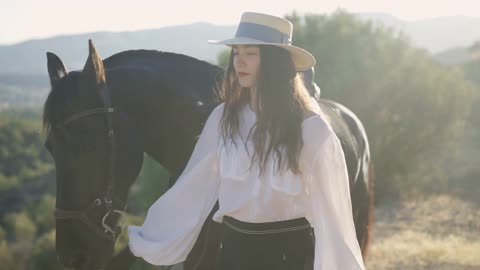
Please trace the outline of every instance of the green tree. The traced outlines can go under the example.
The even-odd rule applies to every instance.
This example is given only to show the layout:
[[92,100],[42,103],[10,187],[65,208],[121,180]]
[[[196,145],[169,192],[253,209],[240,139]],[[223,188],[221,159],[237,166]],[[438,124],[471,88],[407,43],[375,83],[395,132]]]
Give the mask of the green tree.
[[29,269],[42,270],[60,270],[64,269],[59,263],[57,259],[57,255],[55,249],[55,231],[53,230],[43,235],[35,241],[31,258],[29,260]]
[[470,53],[471,54],[475,56],[480,54],[480,41],[475,41],[468,49]]
[[0,241],[0,265],[2,269],[9,269],[7,270],[20,269],[16,267],[14,259],[9,247],[6,241]]
[[39,235],[50,231],[55,228],[54,215],[55,203],[55,199],[53,195],[48,193],[43,195],[39,201],[30,207],[29,211],[34,219],[35,224],[37,228]]
[[130,204],[134,213],[145,213],[148,209],[168,188],[169,179],[169,175],[167,171],[157,162],[151,158],[146,154],[144,160],[140,174],[135,184],[135,187],[131,189],[135,191],[132,196],[132,201]]
[[228,49],[225,49],[218,55],[217,60],[217,64],[223,68],[226,69],[228,64],[230,53],[231,49],[230,48],[226,48]]
[[27,261],[31,254],[33,242],[35,238],[36,230],[36,226],[26,212],[22,211],[17,213],[11,213],[5,216],[5,222],[7,230],[7,237],[8,241],[7,245],[12,257],[15,259],[15,269],[26,269]]
[[317,58],[316,71],[316,83],[322,88],[322,97],[337,101],[345,105],[357,114],[366,127],[369,138],[373,160],[376,168],[376,188],[377,198],[384,196],[408,196],[424,190],[433,188],[446,189],[446,180],[442,169],[434,169],[441,166],[441,162],[454,148],[464,129],[465,120],[469,112],[474,93],[474,87],[463,79],[463,75],[458,69],[441,66],[424,50],[413,48],[406,37],[400,33],[387,28],[360,21],[353,16],[343,11],[338,11],[330,16],[311,14],[300,17],[294,12],[286,17],[294,23],[293,43],[310,51]]
[[41,126],[39,122],[27,119],[18,119],[14,117],[10,117],[0,116],[0,190],[4,190],[17,187],[26,182],[33,182],[46,175],[51,175],[53,168],[51,159],[43,145],[43,139],[41,133]]
[[5,221],[7,226],[13,234],[12,236],[15,241],[20,242],[30,242],[34,239],[36,232],[36,227],[34,223],[25,211],[17,213],[10,213],[5,217]]

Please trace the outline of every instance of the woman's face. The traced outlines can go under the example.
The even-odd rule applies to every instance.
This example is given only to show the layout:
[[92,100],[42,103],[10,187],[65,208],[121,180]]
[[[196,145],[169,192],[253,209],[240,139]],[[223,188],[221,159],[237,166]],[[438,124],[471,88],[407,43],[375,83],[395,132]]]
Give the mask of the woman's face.
[[239,81],[240,86],[248,88],[252,88],[256,87],[257,79],[260,66],[260,50],[258,46],[246,45],[234,45],[232,47],[234,55],[233,58],[233,63],[237,77]]

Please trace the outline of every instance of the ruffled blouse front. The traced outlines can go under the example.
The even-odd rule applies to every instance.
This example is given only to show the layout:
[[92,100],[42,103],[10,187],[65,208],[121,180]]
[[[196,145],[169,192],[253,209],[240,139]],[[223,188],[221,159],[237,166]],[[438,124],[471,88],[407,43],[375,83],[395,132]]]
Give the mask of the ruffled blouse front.
[[128,226],[129,246],[133,254],[154,265],[170,265],[184,261],[192,248],[208,215],[218,199],[220,208],[214,213],[213,220],[222,223],[224,214],[246,222],[271,222],[306,217],[314,229],[316,235],[314,270],[334,270],[365,269],[353,224],[348,176],[344,155],[339,141],[313,97],[311,103],[319,113],[303,121],[302,130],[304,145],[299,157],[301,175],[295,175],[289,170],[277,170],[276,159],[269,159],[264,173],[260,178],[258,165],[250,166],[254,146],[249,134],[256,121],[256,114],[246,105],[240,113],[240,134],[235,139],[236,145],[231,141],[224,143],[220,133],[220,121],[223,111],[223,103],[214,109],[208,119],[185,169],[174,185],[150,207],[143,226]]

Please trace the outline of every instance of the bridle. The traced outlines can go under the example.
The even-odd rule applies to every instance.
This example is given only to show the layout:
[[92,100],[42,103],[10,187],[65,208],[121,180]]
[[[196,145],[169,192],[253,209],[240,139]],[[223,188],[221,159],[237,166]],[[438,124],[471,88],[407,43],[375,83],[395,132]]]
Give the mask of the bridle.
[[[79,210],[68,210],[57,208],[56,207],[54,215],[57,220],[62,220],[75,219],[82,222],[95,233],[102,238],[115,242],[125,225],[125,215],[123,210],[113,208],[113,194],[115,183],[115,150],[115,134],[113,126],[113,119],[112,115],[115,111],[115,110],[111,103],[108,86],[105,84],[100,91],[101,96],[104,102],[104,107],[95,108],[83,111],[79,113],[75,114],[63,121],[60,125],[63,127],[76,120],[98,114],[104,114],[106,123],[109,148],[109,157],[107,181],[107,187],[104,196],[94,199],[86,208]],[[101,206],[105,207],[106,213],[101,220],[101,227],[98,225],[88,217],[88,213]],[[121,225],[113,228],[106,223],[107,218],[112,215],[118,215],[121,221]]]

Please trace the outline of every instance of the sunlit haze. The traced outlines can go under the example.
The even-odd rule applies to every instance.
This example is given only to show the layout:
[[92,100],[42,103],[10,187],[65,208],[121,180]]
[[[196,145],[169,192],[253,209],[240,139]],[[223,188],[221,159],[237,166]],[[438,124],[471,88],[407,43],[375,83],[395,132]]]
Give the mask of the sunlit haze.
[[442,1],[394,0],[353,0],[333,1],[329,0],[263,1],[253,0],[231,1],[212,0],[196,1],[161,1],[155,0],[121,1],[106,0],[98,1],[91,0],[71,1],[48,0],[44,1],[22,0],[10,1],[0,0],[0,26],[0,44],[10,44],[33,38],[42,38],[56,35],[100,31],[125,31],[158,28],[174,25],[187,24],[200,21],[223,25],[229,25],[237,23],[242,12],[247,11],[262,12],[282,16],[296,9],[301,14],[306,12],[319,13],[330,13],[341,7],[350,12],[387,13],[403,20],[417,20],[443,16],[455,16],[459,15],[480,17],[480,2],[476,0]]

